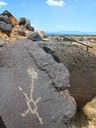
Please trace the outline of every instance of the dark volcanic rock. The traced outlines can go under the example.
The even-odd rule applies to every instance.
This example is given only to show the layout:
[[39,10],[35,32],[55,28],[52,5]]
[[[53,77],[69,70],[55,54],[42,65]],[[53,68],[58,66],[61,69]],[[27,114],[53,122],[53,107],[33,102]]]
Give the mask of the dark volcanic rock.
[[42,44],[40,45],[43,50],[47,53],[52,55],[54,59],[57,63],[60,63],[60,60],[55,51],[52,50],[46,46],[45,46]]
[[30,26],[31,25],[30,20],[29,21],[27,18],[26,23],[25,25],[29,25]]
[[9,17],[13,15],[9,12],[9,11],[5,10],[1,15],[8,16]]
[[2,21],[0,21],[0,30],[2,30],[5,26],[7,24]]
[[32,34],[28,36],[28,40],[29,39],[33,41],[42,41],[42,39],[40,35],[36,32],[32,33]]
[[24,30],[20,28],[17,30],[20,36],[26,36],[26,34]]
[[12,23],[9,17],[7,16],[0,15],[0,21],[1,21],[7,24],[12,24]]
[[34,31],[34,27],[31,26],[30,21],[31,20],[25,20],[27,19],[23,17],[21,18],[20,19],[19,23],[20,27],[21,25],[26,28],[30,31]]
[[18,25],[18,21],[17,20],[9,11],[5,10],[1,15],[6,16],[10,19],[13,26],[16,25]]
[[31,25],[26,25],[26,28],[31,31],[34,31],[34,27],[30,26]]
[[69,89],[70,94],[74,97],[77,103],[79,109],[80,109],[86,105],[86,103],[90,102],[96,95],[96,70],[93,69],[96,69],[96,62],[95,49],[91,51],[92,50],[88,51],[85,50],[85,45],[84,47],[79,45],[73,44],[72,44],[69,42],[55,43],[57,42],[52,42],[46,45],[56,52],[56,54],[59,58],[62,63],[67,67],[70,72],[70,81],[71,85]]
[[6,128],[6,127],[1,116],[0,117],[0,128]]
[[19,25],[25,25],[26,23],[26,18],[22,17],[21,16],[19,23]]
[[[52,56],[46,53],[35,43],[29,40],[22,40],[24,41],[19,41],[13,44],[12,43],[7,46],[0,49],[0,60],[2,60],[3,65],[0,69],[0,116],[1,116],[6,127],[7,128],[69,128],[71,122],[76,110],[76,105],[72,97],[71,97],[66,89],[69,85],[69,73],[65,66],[64,65],[53,60]],[[61,92],[60,90],[64,90]],[[59,87],[59,91],[58,90]]]
[[7,24],[1,21],[0,22],[0,30],[8,35],[10,34],[12,29],[12,25],[11,24]]

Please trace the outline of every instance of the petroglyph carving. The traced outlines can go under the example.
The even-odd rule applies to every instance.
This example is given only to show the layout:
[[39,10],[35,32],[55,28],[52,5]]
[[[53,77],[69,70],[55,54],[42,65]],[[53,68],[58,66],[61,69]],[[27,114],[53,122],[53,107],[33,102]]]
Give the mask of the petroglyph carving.
[[40,116],[38,112],[38,108],[37,104],[41,99],[41,97],[37,98],[36,101],[33,99],[34,86],[34,82],[37,78],[37,73],[34,69],[35,68],[29,69],[27,71],[30,76],[31,76],[32,80],[32,82],[30,88],[30,96],[28,96],[28,94],[24,92],[22,88],[20,86],[19,89],[23,94],[25,98],[27,107],[27,110],[23,113],[20,114],[24,117],[26,117],[26,116],[29,112],[37,116],[38,120],[39,120],[40,124],[43,124],[42,118]]

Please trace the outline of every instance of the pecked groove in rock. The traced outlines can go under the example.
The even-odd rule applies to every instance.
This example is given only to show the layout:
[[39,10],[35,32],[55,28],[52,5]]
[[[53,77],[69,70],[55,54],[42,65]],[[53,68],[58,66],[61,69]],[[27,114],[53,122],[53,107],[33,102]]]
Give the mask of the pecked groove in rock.
[[[0,48],[0,53],[2,53],[2,57],[0,58],[3,62],[4,63],[3,67],[0,67],[0,114],[7,128],[61,128],[69,128],[71,124],[72,118],[74,117],[76,110],[76,105],[73,98],[70,96],[67,90],[61,91],[57,91],[56,87],[63,88],[63,89],[68,87],[69,83],[69,73],[65,66],[54,61],[54,60],[51,56],[51,55],[46,54],[37,44],[31,41],[27,40],[22,40],[9,44],[5,47]],[[54,82],[54,87],[53,85]]]

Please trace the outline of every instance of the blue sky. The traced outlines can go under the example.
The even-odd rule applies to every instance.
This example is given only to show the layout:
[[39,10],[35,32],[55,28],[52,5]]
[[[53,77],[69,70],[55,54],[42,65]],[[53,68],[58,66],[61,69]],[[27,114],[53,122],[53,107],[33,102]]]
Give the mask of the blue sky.
[[2,1],[0,0],[0,12],[1,14],[4,10],[8,10],[18,19],[21,17],[26,17],[26,18],[31,20],[32,25],[39,29],[46,31],[63,31],[61,30],[68,31],[95,31],[96,33],[96,0],[2,0]]

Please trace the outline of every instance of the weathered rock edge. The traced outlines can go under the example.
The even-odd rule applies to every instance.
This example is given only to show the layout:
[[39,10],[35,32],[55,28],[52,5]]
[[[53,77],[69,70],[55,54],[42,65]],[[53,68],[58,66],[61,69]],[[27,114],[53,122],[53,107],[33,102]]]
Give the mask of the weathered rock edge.
[[5,47],[0,48],[0,102],[0,115],[2,118],[7,128],[61,128],[69,128],[76,111],[76,105],[74,100],[69,94],[67,90],[67,89],[69,85],[69,73],[66,67],[62,64],[55,61],[54,60],[51,55],[50,55],[46,53],[35,43],[29,40],[23,40],[9,44]]

